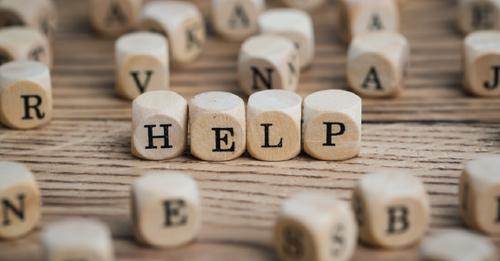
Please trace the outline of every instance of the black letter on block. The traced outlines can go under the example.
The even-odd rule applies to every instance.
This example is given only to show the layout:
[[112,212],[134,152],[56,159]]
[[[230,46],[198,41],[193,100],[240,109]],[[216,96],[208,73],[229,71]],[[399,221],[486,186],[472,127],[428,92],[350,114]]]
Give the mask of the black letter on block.
[[388,215],[389,219],[387,233],[390,234],[399,234],[403,233],[408,229],[410,224],[409,223],[408,217],[409,211],[407,207],[405,206],[394,206],[396,207],[392,207],[388,208]]
[[485,88],[490,90],[498,88],[498,86],[500,82],[500,66],[492,66],[492,69],[494,73],[493,76],[493,81],[491,82],[486,81],[483,85],[484,87]]
[[[339,136],[344,134],[346,130],[346,128],[344,124],[339,122],[323,122],[324,125],[326,125],[326,142],[323,144],[321,145],[326,146],[335,146],[337,145],[333,143],[333,136]],[[339,127],[339,131],[334,133],[333,132],[332,133],[333,125],[337,125]]]
[[148,146],[144,148],[147,149],[157,149],[157,146],[154,145],[154,139],[158,139],[162,138],[164,141],[164,145],[160,147],[163,149],[173,148],[173,147],[169,142],[169,128],[173,126],[170,124],[160,124],[159,126],[163,128],[163,135],[159,135],[157,136],[153,135],[153,128],[157,127],[155,126],[157,125],[143,125],[145,126],[143,127],[148,129]]
[[165,214],[165,221],[164,225],[167,227],[174,226],[181,226],[186,224],[188,220],[188,217],[184,214],[180,213],[185,209],[186,205],[185,201],[181,199],[177,199],[175,200],[167,200],[163,202]]
[[304,253],[303,238],[303,232],[296,228],[291,226],[288,226],[283,229],[283,234],[284,238],[283,243],[283,251],[286,255],[297,259],[303,257]]
[[366,77],[364,83],[363,81],[362,87],[364,87],[366,89],[370,87],[370,84],[374,84],[375,85],[375,89],[380,90],[384,89],[383,88],[380,82],[378,74],[375,68],[376,67],[371,67]]
[[141,72],[137,71],[134,71],[130,72],[130,74],[133,78],[136,86],[139,90],[140,93],[144,93],[148,86],[152,76],[154,72],[150,70],[146,70],[148,71],[145,71],[146,77],[144,81],[142,83],[140,80],[139,73]]
[[237,27],[241,27],[245,28],[249,27],[250,23],[249,18],[244,8],[241,4],[236,4],[234,7],[233,12],[230,18],[229,22],[230,26],[232,29],[236,29]]
[[[211,151],[214,152],[234,152],[235,150],[235,143],[234,141],[232,142],[230,147],[228,148],[222,148],[222,142],[226,145],[228,145],[229,141],[229,136],[234,136],[234,129],[232,128],[212,128],[212,129],[215,133],[215,148]],[[228,135],[226,132],[226,134],[222,136],[223,131],[230,133]]]
[[21,220],[24,221],[24,217],[25,205],[24,203],[25,195],[21,193],[17,196],[19,203],[19,208],[17,208],[7,199],[2,199],[2,203],[3,223],[2,221],[3,226],[7,226],[10,225],[11,221],[10,221],[8,213],[9,213],[9,210],[14,214]]
[[109,25],[116,24],[114,23],[121,25],[126,24],[127,20],[127,17],[126,17],[124,12],[116,1],[112,1],[110,4],[106,18],[106,23]]
[[280,138],[280,141],[275,145],[270,145],[270,139],[269,134],[270,130],[269,130],[272,125],[273,124],[267,123],[261,124],[262,127],[264,127],[264,145],[261,146],[261,148],[274,148],[283,147],[283,138]]
[[[263,73],[257,67],[253,66],[251,66],[252,76],[253,74],[252,81],[252,89],[256,90],[263,89],[272,89],[272,77],[274,70],[273,68],[265,68],[265,69],[267,73],[267,77],[263,75]],[[259,80],[260,78],[260,82],[262,82],[265,88],[261,88],[261,85],[258,84]]]
[[[40,107],[42,103],[42,99],[41,96],[37,95],[21,95],[22,100],[23,98],[24,104],[24,115],[23,120],[29,120],[33,119],[33,118],[30,113],[30,109],[35,110],[36,118],[41,119],[45,118],[45,113],[41,112],[39,107]],[[35,104],[30,104],[30,99],[34,99],[35,100]]]

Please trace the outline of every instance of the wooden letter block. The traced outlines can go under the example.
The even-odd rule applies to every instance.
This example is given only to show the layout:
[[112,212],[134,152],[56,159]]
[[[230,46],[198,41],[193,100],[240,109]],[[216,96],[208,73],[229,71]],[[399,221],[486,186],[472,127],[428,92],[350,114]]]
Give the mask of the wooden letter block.
[[310,11],[319,7],[325,3],[327,1],[323,0],[281,0],[288,6],[294,8],[302,9],[303,10]]
[[113,246],[110,231],[106,225],[98,221],[79,218],[74,218],[50,224],[45,228],[41,236],[44,249],[44,258],[48,261],[77,260],[110,261],[114,260]]
[[360,35],[353,40],[349,48],[347,66],[347,76],[350,87],[356,92],[365,97],[379,98],[384,97],[393,97],[399,94],[403,88],[404,84],[404,78],[406,74],[409,62],[409,53],[410,53],[408,41],[401,35],[397,33],[387,32],[374,32]]
[[243,99],[233,94],[226,92],[208,92],[197,95],[191,99],[189,105],[190,142],[191,152],[197,158],[208,161],[223,161],[235,159],[245,153],[246,140],[245,105]]
[[57,12],[54,3],[50,0],[2,0],[0,3],[0,27],[21,26],[27,26],[38,30],[51,39],[57,26]]
[[484,156],[472,161],[468,163],[461,177],[459,190],[460,198],[460,207],[463,220],[469,226],[473,228],[489,234],[500,235],[500,156]]
[[125,35],[119,38],[115,46],[116,56],[116,80],[117,78],[116,90],[120,96],[130,99],[134,99],[141,94],[148,91],[169,89],[169,74],[168,51],[168,47],[166,39],[162,36],[154,33],[146,32],[138,32]]
[[152,160],[161,160],[174,158],[183,154],[186,147],[188,109],[186,100],[181,96],[174,92],[170,91],[153,91],[141,95],[134,100],[132,107],[132,139],[131,143],[133,155],[143,159]]
[[91,23],[95,30],[103,36],[116,37],[135,29],[139,25],[140,17],[140,13],[142,5],[142,0],[90,0],[90,5],[89,12]]
[[477,30],[496,30],[500,29],[500,0],[458,0],[458,9],[457,18],[458,26],[464,34],[467,34]]
[[8,127],[18,129],[31,129],[39,127],[47,123],[51,120],[53,107],[52,102],[51,79],[48,67],[41,63],[29,61],[21,61],[8,63],[0,67],[0,121]]
[[212,17],[214,28],[217,33],[230,40],[243,40],[250,36],[255,34],[258,30],[257,19],[266,6],[264,0],[212,0]]
[[464,88],[470,93],[478,96],[491,97],[500,97],[500,91],[500,32],[492,31],[481,31],[472,33],[465,39],[464,48],[464,56],[465,81]]
[[132,216],[134,220],[135,232],[137,240],[145,244],[157,247],[176,247],[187,243],[195,238],[201,225],[201,208],[197,185],[193,179],[186,175],[175,172],[165,171],[151,171],[142,177],[136,180],[132,187]]
[[430,207],[428,198],[423,185],[419,179],[409,174],[389,171],[365,175],[359,182],[353,191],[353,207],[357,216],[361,240],[371,245],[387,248],[402,248],[416,243],[425,233],[428,227],[430,218]]
[[281,260],[290,261],[311,261],[350,260],[357,244],[357,225],[352,211],[348,203],[338,200],[333,196],[328,194],[315,192],[302,192],[287,200],[283,205],[279,214],[274,230],[274,237],[276,250]]
[[205,24],[202,15],[196,6],[192,3],[179,1],[154,1],[147,4],[144,9],[142,19],[141,28],[147,30],[163,34],[169,39],[171,59],[175,65],[181,66],[186,65],[192,62],[202,53],[206,38]]
[[293,91],[297,89],[299,80],[300,70],[299,56],[297,50],[292,42],[286,38],[280,36],[270,35],[260,35],[248,39],[242,46],[240,52],[238,66],[238,75],[241,88],[248,94],[261,90],[270,89],[283,89]]
[[294,9],[272,9],[265,12],[260,16],[258,21],[261,34],[274,34],[286,37],[294,43],[299,52],[299,59],[301,67],[302,68],[309,66],[314,58],[315,47],[314,32],[312,21],[309,15],[302,11]]
[[325,160],[345,160],[357,156],[360,150],[361,142],[361,134],[362,102],[361,98],[353,93],[341,90],[326,90],[313,93],[304,99],[303,135],[303,143],[305,152],[316,159]]
[[292,159],[300,153],[301,149],[301,128],[302,98],[294,92],[282,90],[266,90],[252,94],[248,100],[247,117],[247,149],[251,156],[259,160],[268,161],[280,161]]
[[0,30],[0,65],[4,64],[11,61],[18,61],[31,60],[40,62],[50,67],[52,66],[52,53],[51,48],[47,39],[42,33],[34,29],[26,27],[19,27],[9,27]]
[[22,164],[11,162],[0,162],[0,206],[2,215],[0,217],[1,224],[0,229],[0,239],[13,239],[21,237],[32,231],[39,221],[41,214],[41,197],[39,189],[34,177],[29,169]]

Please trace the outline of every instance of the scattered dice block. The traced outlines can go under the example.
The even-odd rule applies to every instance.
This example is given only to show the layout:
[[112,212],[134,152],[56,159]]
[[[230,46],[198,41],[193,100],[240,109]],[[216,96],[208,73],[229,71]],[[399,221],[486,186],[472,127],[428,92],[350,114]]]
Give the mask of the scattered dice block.
[[286,37],[292,41],[298,49],[301,68],[304,68],[310,65],[314,57],[315,48],[314,31],[312,21],[309,15],[302,11],[294,9],[272,9],[263,13],[259,18],[258,22],[261,34],[274,34]]
[[197,185],[191,177],[180,173],[167,171],[152,171],[147,173],[136,181],[132,187],[132,215],[134,222],[135,232],[137,240],[145,244],[157,247],[176,247],[187,243],[195,238],[201,225],[201,208]]
[[38,30],[46,36],[50,38],[54,35],[55,30],[57,26],[57,12],[54,3],[50,0],[2,0],[0,3],[0,27],[21,26],[27,26]]
[[22,164],[11,162],[0,161],[0,206],[2,215],[0,217],[1,224],[0,229],[0,239],[15,239],[23,236],[33,230],[40,220],[41,212],[41,197],[39,189],[34,177],[29,169]]
[[41,63],[30,61],[20,61],[8,63],[0,67],[0,122],[8,127],[18,129],[30,129],[39,127],[47,123],[51,120],[53,107],[52,102],[51,79],[48,67]]
[[192,3],[180,1],[152,1],[144,7],[142,18],[141,28],[147,30],[163,34],[169,41],[171,58],[174,65],[180,66],[184,66],[194,61],[202,53],[206,38],[205,24],[202,16],[197,7]]
[[185,99],[177,93],[170,91],[152,91],[141,95],[134,100],[132,107],[132,139],[131,143],[132,149],[132,154],[140,158],[150,160],[161,160],[170,159],[182,155],[186,149],[188,107]]
[[500,29],[500,1],[496,0],[458,0],[458,7],[457,20],[458,26],[463,33],[466,34],[479,30],[496,30]]
[[139,25],[140,19],[140,14],[142,6],[142,0],[90,0],[89,3],[90,4],[89,13],[91,24],[98,33],[104,36],[112,37],[116,37],[133,30]]
[[40,62],[50,67],[52,66],[52,52],[48,39],[41,33],[34,29],[26,27],[17,27],[11,27],[0,29],[0,65],[4,64],[11,61],[16,61],[31,60]]
[[156,90],[164,90],[169,89],[169,73],[168,50],[168,45],[166,39],[160,35],[148,32],[138,32],[125,35],[121,37],[117,40],[115,49],[116,55],[116,90],[119,95],[128,99],[133,99],[145,92]]
[[350,260],[353,254],[357,241],[357,227],[353,213],[348,203],[338,200],[333,196],[328,194],[315,192],[302,192],[287,200],[283,205],[279,214],[274,230],[274,237],[276,250],[281,260],[292,261],[306,260],[311,261],[344,260]]
[[247,108],[247,149],[251,156],[259,160],[268,161],[280,161],[292,159],[300,153],[301,149],[301,126],[302,98],[294,92],[282,90],[266,90],[252,94],[249,98]]
[[360,239],[367,244],[390,249],[406,247],[415,243],[424,235],[429,225],[430,215],[430,209],[429,200],[423,185],[420,180],[410,174],[391,171],[383,172],[365,175],[359,182],[353,191],[353,208],[356,213],[358,221]]
[[212,0],[212,15],[213,25],[216,32],[225,38],[232,40],[243,40],[250,36],[255,34],[258,30],[257,21],[258,17],[265,8],[265,4],[264,0]]
[[325,160],[345,160],[357,156],[360,150],[361,140],[361,134],[362,102],[360,97],[353,93],[341,90],[326,90],[313,93],[304,99],[303,134],[303,143],[305,152],[316,159]]
[[243,99],[233,94],[226,92],[207,92],[197,95],[191,99],[189,105],[189,111],[190,139],[191,153],[197,158],[208,161],[223,161],[235,159],[245,153],[246,140],[245,105]]
[[242,46],[240,52],[238,66],[238,76],[241,88],[248,94],[261,90],[270,89],[281,89],[295,91],[298,85],[300,72],[300,65],[298,52],[293,43],[286,38],[280,36],[270,35],[260,35],[248,39]]
[[288,6],[294,8],[303,9],[301,10],[311,11],[318,8],[326,2],[325,0],[281,0]]
[[49,224],[43,231],[41,237],[44,250],[44,260],[52,261],[69,260],[87,260],[110,261],[114,260],[113,246],[110,232],[107,226],[99,221],[79,218],[74,218]]
[[357,36],[352,42],[349,48],[347,66],[347,76],[350,87],[361,96],[374,98],[391,97],[397,96],[403,88],[404,84],[404,80],[409,64],[409,53],[410,53],[408,41],[401,34],[390,32],[373,32]]

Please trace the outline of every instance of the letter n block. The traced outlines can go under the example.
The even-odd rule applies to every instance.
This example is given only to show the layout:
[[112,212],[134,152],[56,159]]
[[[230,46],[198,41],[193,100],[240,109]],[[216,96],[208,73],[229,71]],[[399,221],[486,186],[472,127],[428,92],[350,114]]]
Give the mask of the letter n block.
[[257,22],[258,17],[265,7],[265,3],[264,0],[212,0],[212,16],[214,28],[219,34],[228,39],[233,40],[242,40],[256,33],[258,29]]
[[187,243],[195,238],[201,225],[201,208],[197,185],[193,179],[186,175],[179,173],[167,171],[151,171],[135,181],[132,187],[132,215],[134,223],[135,233],[137,240],[147,245],[158,247],[176,247]]
[[409,174],[392,171],[386,171],[377,173],[365,175],[359,182],[353,191],[353,208],[356,214],[358,222],[360,239],[367,244],[385,248],[393,249],[405,247],[415,243],[424,235],[429,225],[430,215],[430,207],[428,197],[423,185],[419,179]]
[[41,214],[41,195],[37,184],[30,170],[21,164],[12,162],[0,162],[0,239],[13,239],[21,237],[29,233],[38,224]]

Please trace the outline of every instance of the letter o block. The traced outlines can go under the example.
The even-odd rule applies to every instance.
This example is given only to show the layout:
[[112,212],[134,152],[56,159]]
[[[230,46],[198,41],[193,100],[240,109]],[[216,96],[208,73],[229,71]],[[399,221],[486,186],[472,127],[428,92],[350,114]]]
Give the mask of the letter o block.
[[280,161],[292,159],[300,153],[301,149],[301,126],[302,100],[300,96],[293,92],[282,90],[267,90],[254,93],[249,97],[247,111],[247,149],[251,156],[259,160],[268,161]]
[[458,0],[458,7],[457,20],[458,26],[463,33],[466,34],[479,30],[496,30],[500,29],[500,1],[496,0]]
[[296,8],[308,11],[312,11],[312,10],[317,8],[324,4],[327,1],[323,0],[281,0],[288,6],[294,8]]
[[389,171],[365,175],[359,182],[353,191],[353,209],[355,210],[358,221],[359,229],[359,235],[361,240],[371,245],[391,249],[402,248],[416,243],[425,233],[429,225],[430,215],[430,207],[428,197],[423,185],[419,179],[406,173],[401,173]]
[[52,37],[57,26],[57,12],[54,3],[50,0],[4,0],[0,2],[0,27],[8,27],[12,26],[29,27],[38,30],[48,37]]
[[295,91],[298,85],[300,72],[300,66],[298,53],[293,43],[286,38],[272,35],[260,35],[248,39],[242,46],[240,52],[238,66],[238,76],[241,88],[245,91],[246,94],[250,94],[256,91],[268,89],[281,89]]
[[217,33],[230,40],[243,40],[248,37],[255,34],[258,30],[257,19],[261,12],[264,10],[265,6],[264,0],[212,0],[212,16],[214,28],[217,32]]
[[190,140],[191,152],[197,158],[208,161],[223,161],[235,159],[245,153],[246,141],[245,106],[244,101],[239,97],[233,94],[226,92],[207,92],[195,96],[190,100],[189,107]]
[[47,39],[42,33],[34,29],[26,27],[9,27],[0,30],[0,65],[4,64],[11,61],[22,61],[29,60],[41,62],[50,67],[52,66],[52,53],[51,48]]
[[360,97],[353,93],[341,90],[326,90],[313,93],[304,99],[303,136],[303,143],[305,152],[316,159],[325,160],[345,160],[357,156],[360,150],[361,142],[361,132],[362,102]]
[[335,199],[335,197],[328,194],[314,192],[302,192],[287,200],[282,207],[275,225],[274,232],[275,247],[281,260],[290,261],[297,261],[301,260],[314,261],[341,260],[350,260],[352,256],[357,243],[357,227],[353,213],[348,203]]
[[378,98],[385,97],[393,97],[399,94],[403,88],[404,84],[404,77],[406,74],[409,63],[409,53],[410,53],[408,41],[401,35],[397,33],[387,32],[374,32],[360,35],[355,38],[349,47],[347,65],[347,76],[350,87],[356,92],[364,97]]
[[43,64],[37,62],[27,61],[22,61],[18,62],[10,62],[0,67],[0,120],[6,127],[17,129],[31,129],[39,127],[49,122],[52,117],[52,101],[51,80],[48,67]]
[[13,162],[0,162],[0,206],[2,215],[0,217],[1,224],[0,229],[0,239],[15,239],[23,236],[30,232],[39,222],[41,214],[41,197],[39,189],[34,177],[29,169],[21,164]]
[[141,95],[134,100],[132,107],[132,139],[131,143],[132,149],[132,154],[140,158],[150,160],[161,160],[174,158],[183,154],[186,147],[188,109],[186,100],[181,96],[174,92],[170,91],[153,91]]
[[140,13],[142,5],[142,0],[90,0],[90,5],[89,12],[91,24],[98,33],[104,36],[116,37],[133,30],[138,26],[140,19]]
[[201,208],[197,185],[191,177],[180,173],[167,171],[151,171],[135,181],[132,187],[132,215],[134,222],[136,239],[144,244],[159,247],[175,247],[183,245],[193,240],[196,236],[201,225]]

